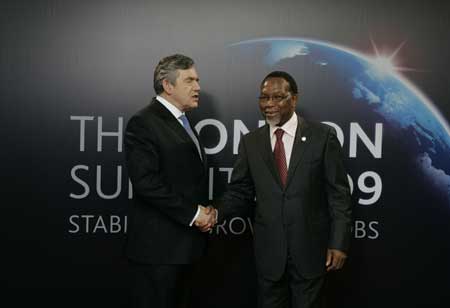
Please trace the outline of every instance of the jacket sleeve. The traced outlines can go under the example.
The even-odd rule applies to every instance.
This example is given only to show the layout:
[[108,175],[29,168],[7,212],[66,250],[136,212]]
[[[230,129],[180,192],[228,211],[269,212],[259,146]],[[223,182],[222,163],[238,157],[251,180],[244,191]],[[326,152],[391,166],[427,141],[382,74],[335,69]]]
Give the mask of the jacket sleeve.
[[351,236],[352,214],[351,198],[347,174],[345,168],[341,145],[337,139],[335,130],[330,127],[327,137],[324,156],[324,169],[325,187],[331,220],[331,225],[329,243],[329,248],[336,249],[343,251],[347,251],[349,247]]
[[227,190],[216,205],[218,212],[218,220],[219,222],[225,219],[235,216],[249,216],[253,208],[255,195],[255,189],[248,162],[247,150],[244,137],[239,145],[238,155],[234,165],[230,183]]
[[189,204],[178,194],[174,192],[170,184],[166,182],[161,174],[160,165],[160,159],[158,151],[158,145],[155,136],[152,132],[150,127],[144,123],[144,119],[139,116],[134,116],[129,122],[125,134],[125,150],[127,166],[130,179],[133,185],[133,192],[147,205],[155,208],[181,224],[188,226],[197,212],[198,206],[195,204]]

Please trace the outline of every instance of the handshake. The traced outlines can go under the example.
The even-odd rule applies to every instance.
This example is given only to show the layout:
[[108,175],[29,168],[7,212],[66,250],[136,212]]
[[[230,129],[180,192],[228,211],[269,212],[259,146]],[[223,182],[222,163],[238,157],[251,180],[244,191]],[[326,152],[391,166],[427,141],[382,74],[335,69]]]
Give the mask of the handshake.
[[206,207],[199,205],[199,207],[200,211],[198,216],[194,222],[195,226],[198,227],[201,232],[207,232],[211,230],[217,222],[217,210],[213,207],[211,205]]

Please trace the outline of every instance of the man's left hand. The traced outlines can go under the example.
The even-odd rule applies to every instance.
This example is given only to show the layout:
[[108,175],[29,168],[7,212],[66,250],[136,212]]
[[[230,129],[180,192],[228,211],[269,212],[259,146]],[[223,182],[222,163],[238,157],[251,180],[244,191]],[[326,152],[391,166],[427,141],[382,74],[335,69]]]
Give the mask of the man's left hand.
[[335,249],[329,249],[327,250],[327,254],[326,267],[327,271],[338,270],[342,268],[344,264],[347,257],[347,254],[339,250]]

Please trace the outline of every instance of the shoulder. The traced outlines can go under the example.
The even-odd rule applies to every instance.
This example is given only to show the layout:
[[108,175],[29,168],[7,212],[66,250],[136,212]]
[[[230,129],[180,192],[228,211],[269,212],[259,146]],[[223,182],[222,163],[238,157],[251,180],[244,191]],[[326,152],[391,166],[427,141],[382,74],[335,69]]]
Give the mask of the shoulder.
[[335,130],[332,126],[319,122],[306,120],[302,118],[301,117],[302,125],[303,126],[312,132],[317,135],[321,135],[325,136],[332,135],[336,135],[336,131]]
[[243,136],[243,140],[246,142],[250,142],[258,140],[261,136],[267,135],[268,138],[269,131],[267,123],[266,125],[265,125],[254,130],[250,132]]
[[153,117],[157,115],[161,110],[161,108],[165,108],[155,99],[152,99],[149,104],[148,104],[143,108],[137,111],[132,117],[133,119],[134,117],[138,118]]
[[159,116],[161,106],[162,107],[154,98],[148,105],[138,111],[133,115],[131,117],[128,122],[127,126],[140,125],[150,126]]

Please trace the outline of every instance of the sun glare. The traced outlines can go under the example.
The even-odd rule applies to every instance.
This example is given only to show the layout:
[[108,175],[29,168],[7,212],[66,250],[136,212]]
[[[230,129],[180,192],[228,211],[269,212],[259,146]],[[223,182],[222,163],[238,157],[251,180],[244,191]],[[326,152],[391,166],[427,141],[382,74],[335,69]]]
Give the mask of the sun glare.
[[373,63],[375,67],[380,73],[387,74],[397,71],[395,66],[390,58],[390,57],[383,56],[379,56],[373,59]]
[[399,51],[401,50],[405,43],[405,41],[400,44],[389,56],[384,53],[380,53],[376,45],[371,38],[371,42],[374,52],[374,56],[368,56],[372,61],[373,66],[377,72],[381,76],[385,76],[392,73],[408,71],[417,72],[421,72],[421,70],[414,69],[414,68],[398,66],[396,64],[397,60],[396,57]]

